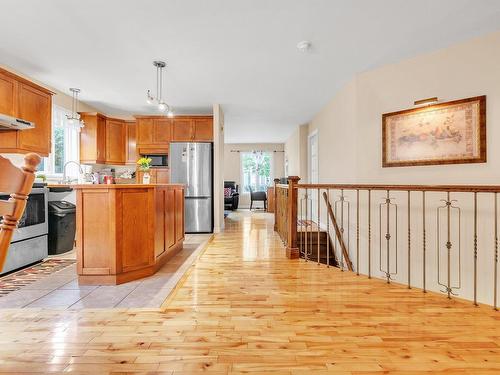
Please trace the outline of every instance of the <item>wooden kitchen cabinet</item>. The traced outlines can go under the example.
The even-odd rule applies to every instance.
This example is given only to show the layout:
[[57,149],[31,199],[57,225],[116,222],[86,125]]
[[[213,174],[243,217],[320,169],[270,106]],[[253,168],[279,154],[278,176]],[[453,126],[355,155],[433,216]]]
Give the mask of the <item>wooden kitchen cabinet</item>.
[[79,283],[83,285],[115,285],[152,275],[157,271],[183,248],[184,234],[184,185],[107,185],[77,185],[73,186],[76,191],[77,258],[77,270]]
[[126,132],[125,123],[123,120],[111,119],[107,118],[106,121],[106,164],[114,164],[116,165],[125,164],[126,154]]
[[144,117],[136,116],[137,120],[137,149],[139,154],[167,154],[172,137],[172,119],[160,116]]
[[18,82],[12,77],[7,75],[0,72],[0,113],[5,114],[11,116],[15,116],[17,113],[17,104],[18,106],[17,96]]
[[191,118],[175,118],[173,121],[173,141],[180,142],[189,142],[193,140],[194,136],[193,122]]
[[106,160],[106,119],[104,115],[95,112],[93,113],[80,113],[81,117],[85,124],[80,133],[80,163],[85,164],[105,164]]
[[172,140],[175,142],[206,142],[213,141],[213,116],[187,116],[173,119],[173,133]]
[[169,169],[165,168],[156,168],[152,170],[154,170],[156,174],[156,183],[164,184],[169,183]]
[[193,118],[194,140],[197,141],[213,141],[213,118]]
[[126,133],[126,164],[135,165],[138,159],[137,146],[137,125],[135,121],[125,121]]
[[0,69],[0,113],[5,114],[35,123],[35,129],[4,131],[0,132],[0,152],[17,153],[25,153],[32,152],[37,153],[42,156],[48,156],[51,150],[52,126],[51,122],[52,118],[52,92],[23,78],[18,76],[3,69]]
[[[169,177],[170,175],[170,170],[167,168],[151,168],[149,172],[150,176],[150,183],[153,184],[164,184],[169,183],[170,179]],[[136,183],[142,183],[142,180],[144,172],[138,169],[137,168],[136,175]]]

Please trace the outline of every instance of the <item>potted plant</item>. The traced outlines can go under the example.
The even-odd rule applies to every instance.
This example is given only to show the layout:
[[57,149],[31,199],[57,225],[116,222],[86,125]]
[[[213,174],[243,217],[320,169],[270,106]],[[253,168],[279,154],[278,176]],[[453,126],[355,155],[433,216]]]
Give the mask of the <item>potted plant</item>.
[[151,158],[147,158],[141,157],[137,162],[139,169],[143,172],[142,183],[145,184],[149,184],[150,182],[150,176],[149,171],[151,167]]

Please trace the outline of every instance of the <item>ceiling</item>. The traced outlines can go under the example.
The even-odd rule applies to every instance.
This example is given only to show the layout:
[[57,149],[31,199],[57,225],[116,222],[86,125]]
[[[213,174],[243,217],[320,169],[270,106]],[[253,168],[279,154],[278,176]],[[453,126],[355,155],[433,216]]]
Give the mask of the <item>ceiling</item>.
[[[4,15],[0,24],[0,63],[64,92],[70,87],[82,88],[81,99],[109,115],[121,116],[156,112],[145,103],[147,88],[155,89],[155,71],[151,61],[158,59],[166,60],[168,65],[165,77],[165,97],[178,113],[210,113],[213,102],[221,104],[225,112],[226,142],[283,142],[297,125],[307,122],[335,95],[336,91],[358,72],[428,51],[438,49],[469,38],[500,29],[500,1],[496,0],[271,0],[71,0],[2,0],[1,8]],[[309,53],[298,52],[295,45],[302,40],[312,41],[313,47]]]

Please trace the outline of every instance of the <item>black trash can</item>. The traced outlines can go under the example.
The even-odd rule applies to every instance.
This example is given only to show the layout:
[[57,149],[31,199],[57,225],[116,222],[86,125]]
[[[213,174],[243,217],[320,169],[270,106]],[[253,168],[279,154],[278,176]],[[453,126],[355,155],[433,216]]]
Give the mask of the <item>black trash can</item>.
[[70,202],[62,201],[49,201],[48,204],[49,228],[48,239],[48,251],[49,255],[54,255],[63,253],[73,249],[76,229],[76,206]]

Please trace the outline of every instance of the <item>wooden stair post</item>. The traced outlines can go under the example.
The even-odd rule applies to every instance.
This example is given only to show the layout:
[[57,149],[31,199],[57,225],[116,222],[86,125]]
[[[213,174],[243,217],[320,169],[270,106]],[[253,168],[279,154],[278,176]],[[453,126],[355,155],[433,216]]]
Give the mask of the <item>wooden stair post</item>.
[[323,196],[326,204],[328,213],[333,224],[335,232],[339,242],[344,258],[346,261],[348,270],[353,272],[353,266],[351,261],[340,230],[330,203],[328,200],[328,196],[327,196],[326,192],[323,192]]
[[287,204],[288,226],[287,237],[286,252],[287,258],[292,259],[299,259],[299,249],[297,245],[297,213],[298,189],[295,187],[300,179],[298,176],[288,176],[288,200]]
[[278,210],[277,209],[278,204],[277,195],[277,184],[279,183],[280,179],[276,178],[274,180],[274,206],[275,204],[274,211],[274,231],[276,232],[278,231],[277,220],[277,214]]

